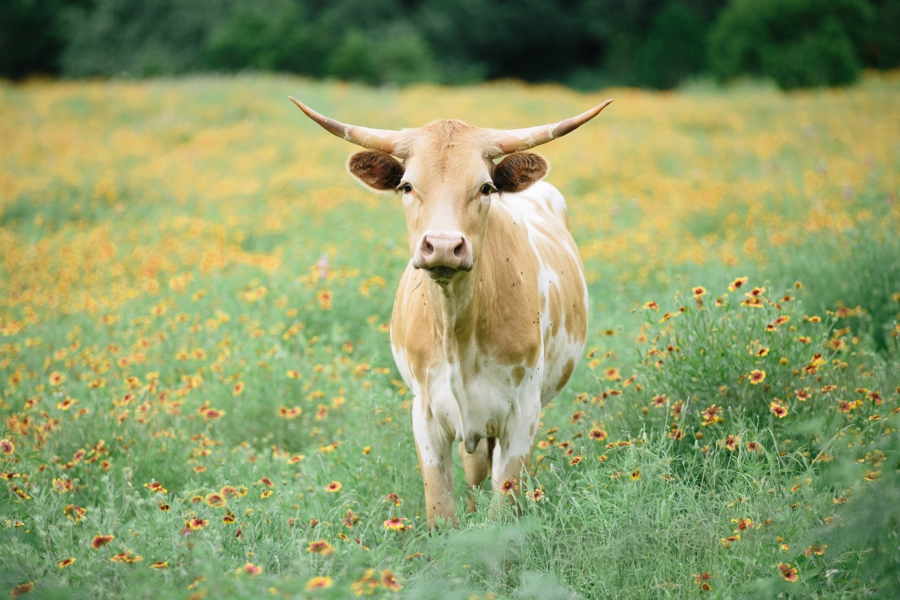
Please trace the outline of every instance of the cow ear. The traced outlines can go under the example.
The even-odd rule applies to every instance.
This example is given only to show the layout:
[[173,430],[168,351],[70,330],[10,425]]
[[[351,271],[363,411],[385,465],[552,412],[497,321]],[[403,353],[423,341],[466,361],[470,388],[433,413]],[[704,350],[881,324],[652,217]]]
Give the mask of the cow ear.
[[495,166],[493,177],[494,186],[501,192],[518,192],[523,191],[547,175],[549,166],[546,160],[540,155],[531,153],[514,153],[507,156]]
[[350,173],[366,186],[378,191],[394,191],[399,185],[404,172],[403,165],[387,153],[379,151],[363,151],[352,155],[348,160],[347,167]]

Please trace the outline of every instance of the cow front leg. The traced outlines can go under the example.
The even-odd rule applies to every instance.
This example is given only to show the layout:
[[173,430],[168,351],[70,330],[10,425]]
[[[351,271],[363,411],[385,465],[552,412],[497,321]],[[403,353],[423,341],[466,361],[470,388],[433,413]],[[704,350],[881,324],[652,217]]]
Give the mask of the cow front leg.
[[492,486],[495,492],[507,494],[520,493],[521,489],[520,477],[523,469],[527,469],[530,465],[540,417],[540,403],[537,401],[525,406],[521,406],[510,414],[494,450],[492,469]]
[[413,407],[413,429],[419,463],[423,480],[428,524],[429,529],[444,524],[456,525],[458,521],[455,511],[455,503],[453,495],[452,453],[452,436],[448,436],[432,413],[427,410],[428,419],[421,399],[416,398]]
[[493,445],[493,438],[482,438],[476,447],[474,452],[470,454],[466,451],[464,442],[459,442],[459,453],[462,460],[468,492],[467,501],[467,512],[474,513],[476,509],[474,489],[479,487],[488,476],[491,470],[491,457],[490,450]]

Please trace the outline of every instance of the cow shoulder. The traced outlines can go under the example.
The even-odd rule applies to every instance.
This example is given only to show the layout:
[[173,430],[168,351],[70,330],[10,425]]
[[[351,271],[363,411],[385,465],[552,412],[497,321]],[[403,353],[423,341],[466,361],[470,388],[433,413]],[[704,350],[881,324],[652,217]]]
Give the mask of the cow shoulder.
[[538,281],[540,269],[539,260],[529,241],[526,222],[518,213],[499,202],[491,208],[480,270],[473,274],[479,278],[476,284],[482,299],[476,329],[479,345],[496,361],[501,364],[534,367],[538,360],[541,346]]
[[421,382],[425,381],[425,370],[435,362],[438,343],[433,326],[433,319],[423,280],[426,275],[422,270],[413,269],[411,262],[404,272],[398,289],[393,308],[391,324],[391,339],[394,349],[402,351],[408,364],[410,373],[415,380]]

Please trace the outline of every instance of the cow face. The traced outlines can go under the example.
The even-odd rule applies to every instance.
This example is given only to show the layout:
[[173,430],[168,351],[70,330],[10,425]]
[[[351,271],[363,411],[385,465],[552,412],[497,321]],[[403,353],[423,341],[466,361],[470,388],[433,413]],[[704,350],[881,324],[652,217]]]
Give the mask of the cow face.
[[474,127],[457,120],[438,120],[420,128],[397,131],[381,130],[343,124],[320,114],[291,98],[304,113],[334,135],[369,149],[350,156],[347,169],[365,185],[377,191],[395,191],[401,195],[406,216],[409,245],[414,268],[427,270],[432,279],[443,286],[471,271],[478,262],[487,228],[487,216],[492,200],[497,194],[523,191],[546,175],[549,169],[547,162],[539,155],[520,152],[565,135],[597,115],[611,100],[605,102],[582,114],[558,123],[524,129],[504,131]]
[[445,286],[464,273],[471,271],[479,259],[488,222],[487,215],[493,198],[499,193],[522,191],[545,176],[548,170],[547,162],[539,155],[514,153],[495,164],[490,155],[497,150],[484,131],[454,120],[444,120],[407,133],[404,139],[398,140],[398,149],[405,157],[402,162],[383,151],[358,152],[348,160],[348,170],[366,186],[379,191],[396,191],[401,197],[406,217],[409,245],[414,268],[425,269],[435,282]]

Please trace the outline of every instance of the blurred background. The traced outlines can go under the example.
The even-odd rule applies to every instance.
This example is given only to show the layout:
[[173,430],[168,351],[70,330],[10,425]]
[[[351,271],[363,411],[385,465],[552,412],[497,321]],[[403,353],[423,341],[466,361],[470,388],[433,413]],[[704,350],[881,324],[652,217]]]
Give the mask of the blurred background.
[[378,0],[52,0],[4,0],[0,5],[0,76],[14,80],[36,76],[140,78],[209,72],[272,71],[380,85],[421,83],[464,84],[507,77],[532,82],[558,82],[584,91],[618,84],[665,90],[696,79],[725,81],[742,76],[771,78],[783,89],[853,83],[863,68],[886,69],[900,67],[900,0]]

